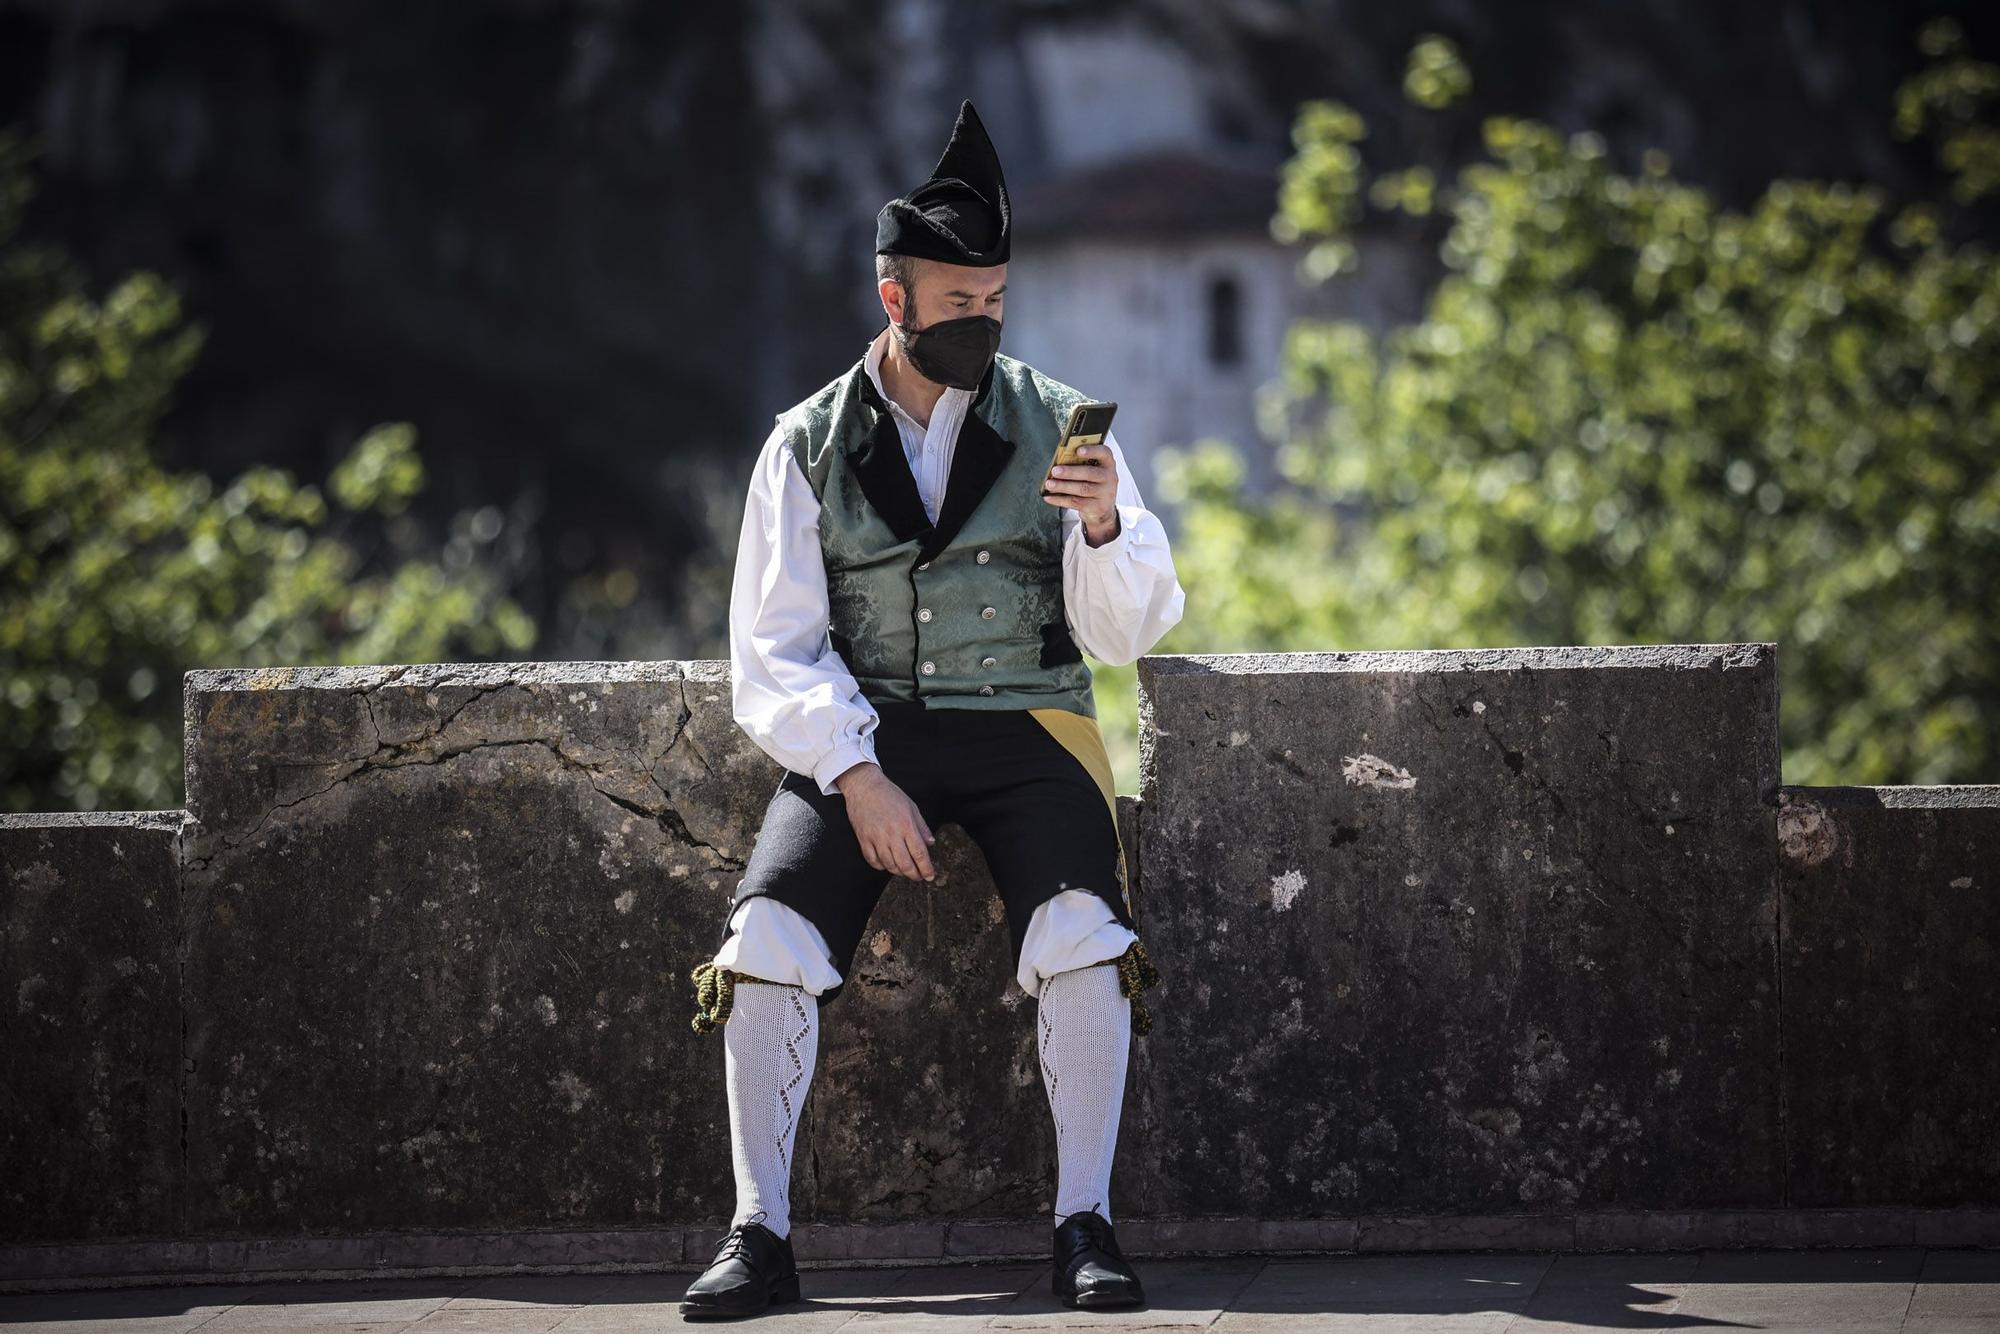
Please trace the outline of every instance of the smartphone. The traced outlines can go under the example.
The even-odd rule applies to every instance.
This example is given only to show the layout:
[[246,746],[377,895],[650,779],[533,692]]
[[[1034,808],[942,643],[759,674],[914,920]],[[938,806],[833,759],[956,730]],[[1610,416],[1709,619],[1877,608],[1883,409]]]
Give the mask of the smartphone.
[[[1091,458],[1078,456],[1077,450],[1082,445],[1103,443],[1117,407],[1116,402],[1084,402],[1073,407],[1049,467],[1095,463]],[[1050,474],[1045,474],[1045,485]]]

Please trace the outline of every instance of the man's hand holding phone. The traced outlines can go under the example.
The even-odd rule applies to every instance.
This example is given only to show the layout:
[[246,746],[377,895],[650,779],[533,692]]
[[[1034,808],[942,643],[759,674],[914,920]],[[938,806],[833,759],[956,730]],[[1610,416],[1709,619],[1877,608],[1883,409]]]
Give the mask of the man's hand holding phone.
[[934,881],[935,873],[928,849],[935,840],[916,803],[874,762],[865,762],[849,768],[834,780],[845,800],[847,813],[865,858],[870,866],[912,879]]
[[1119,516],[1116,505],[1119,480],[1115,457],[1105,440],[1116,405],[1111,403],[1085,403],[1073,409],[1044,482],[1042,495],[1046,503],[1077,510],[1084,526],[1085,539],[1093,548],[1117,537],[1119,530]]

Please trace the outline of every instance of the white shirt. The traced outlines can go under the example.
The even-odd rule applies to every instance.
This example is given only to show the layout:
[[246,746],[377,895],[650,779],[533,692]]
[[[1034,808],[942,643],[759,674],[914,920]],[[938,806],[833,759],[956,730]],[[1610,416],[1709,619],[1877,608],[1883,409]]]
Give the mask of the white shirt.
[[[876,762],[872,733],[880,720],[828,638],[829,604],[818,526],[820,502],[776,427],[763,444],[749,486],[732,583],[730,621],[733,717],[759,747],[789,769],[815,778],[825,796],[838,792],[833,780],[858,762]],[[1087,544],[1079,511],[1062,506],[1064,616],[1079,647],[1104,664],[1123,665],[1146,653],[1183,615],[1184,603],[1163,525],[1145,506],[1113,433],[1106,433],[1119,476],[1116,501],[1121,531],[1100,547]],[[935,524],[946,487],[960,427],[975,391],[946,387],[925,427],[883,392],[879,369],[889,332],[885,325],[866,353],[865,370],[890,407],[925,510]]]

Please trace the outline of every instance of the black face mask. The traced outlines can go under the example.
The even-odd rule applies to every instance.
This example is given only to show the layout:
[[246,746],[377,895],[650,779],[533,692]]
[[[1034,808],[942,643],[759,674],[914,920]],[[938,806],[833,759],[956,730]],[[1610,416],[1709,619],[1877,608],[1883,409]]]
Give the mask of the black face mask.
[[933,323],[921,329],[907,330],[894,324],[900,346],[913,368],[933,382],[961,389],[977,389],[999,347],[1002,328],[1001,322],[987,315],[973,315]]

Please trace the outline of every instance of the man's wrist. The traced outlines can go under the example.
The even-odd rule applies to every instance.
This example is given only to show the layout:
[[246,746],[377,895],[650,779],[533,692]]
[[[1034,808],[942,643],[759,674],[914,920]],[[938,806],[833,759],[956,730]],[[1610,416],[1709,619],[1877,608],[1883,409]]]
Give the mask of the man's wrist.
[[1083,531],[1086,544],[1092,547],[1100,547],[1117,538],[1123,529],[1119,512],[1114,508],[1109,519],[1100,524],[1094,525],[1086,518],[1083,522]]
[[820,759],[813,769],[811,775],[822,793],[829,796],[838,792],[838,781],[864,762],[873,762],[875,757],[870,746],[863,741],[850,741],[843,743]]
[[836,788],[844,797],[852,787],[869,779],[865,771],[874,770],[879,772],[879,765],[873,761],[861,761],[842,771],[833,781]]

